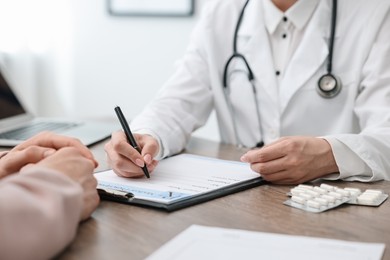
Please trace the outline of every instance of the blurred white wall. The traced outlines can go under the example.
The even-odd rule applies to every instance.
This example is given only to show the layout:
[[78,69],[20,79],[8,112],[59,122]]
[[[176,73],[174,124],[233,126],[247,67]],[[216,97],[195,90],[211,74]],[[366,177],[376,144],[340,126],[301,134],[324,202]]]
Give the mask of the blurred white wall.
[[[106,0],[0,0],[0,61],[7,70],[12,83],[16,86],[26,105],[38,115],[99,118],[114,117],[113,109],[115,105],[120,105],[128,117],[132,118],[146,106],[156,92],[174,71],[174,64],[183,54],[189,41],[190,34],[205,3],[213,0],[196,0],[196,9],[195,16],[182,18],[133,17],[129,16],[121,17],[110,16],[107,11]],[[205,128],[196,131],[196,135],[210,139],[219,140],[214,113]]]

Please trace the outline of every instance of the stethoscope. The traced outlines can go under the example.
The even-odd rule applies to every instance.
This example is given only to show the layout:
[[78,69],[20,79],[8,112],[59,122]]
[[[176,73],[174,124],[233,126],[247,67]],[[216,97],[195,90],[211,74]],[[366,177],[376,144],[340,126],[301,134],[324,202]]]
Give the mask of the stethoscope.
[[[244,55],[238,52],[237,47],[237,36],[244,14],[246,8],[250,0],[247,0],[244,5],[241,11],[235,28],[233,42],[233,53],[226,63],[223,74],[223,88],[226,100],[233,123],[234,134],[239,146],[244,146],[238,135],[237,126],[234,114],[234,109],[229,96],[230,92],[228,81],[228,72],[229,66],[234,59],[241,59],[247,70],[248,79],[252,88],[254,100],[256,107],[256,113],[260,136],[260,141],[256,143],[256,147],[261,147],[265,144],[262,138],[262,127],[258,101],[256,97],[256,88],[254,82],[255,78],[252,70]],[[337,0],[333,0],[331,23],[331,29],[329,47],[329,53],[327,67],[327,72],[319,78],[316,90],[319,95],[324,98],[333,98],[339,94],[342,88],[341,80],[336,76],[332,72],[333,50],[336,27],[337,5]]]

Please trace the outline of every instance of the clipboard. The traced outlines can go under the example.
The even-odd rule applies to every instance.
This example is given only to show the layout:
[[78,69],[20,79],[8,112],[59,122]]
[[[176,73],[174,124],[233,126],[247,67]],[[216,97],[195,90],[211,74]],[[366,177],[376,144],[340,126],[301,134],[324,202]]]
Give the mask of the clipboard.
[[264,184],[265,182],[258,173],[253,172],[247,163],[217,159],[208,157],[188,154],[181,154],[160,161],[150,179],[143,178],[135,179],[119,177],[111,170],[95,173],[98,183],[98,191],[101,199],[123,203],[154,208],[170,212],[217,198]]

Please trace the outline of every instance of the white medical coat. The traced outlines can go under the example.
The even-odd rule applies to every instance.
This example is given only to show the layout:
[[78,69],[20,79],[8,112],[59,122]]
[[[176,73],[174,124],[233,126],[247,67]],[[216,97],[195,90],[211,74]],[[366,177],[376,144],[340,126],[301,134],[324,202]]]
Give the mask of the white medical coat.
[[[319,78],[326,73],[332,6],[331,0],[321,0],[309,23],[302,41],[293,55],[284,73],[284,79],[278,87],[268,36],[264,23],[261,0],[251,0],[247,8],[238,35],[238,51],[245,56],[254,73],[261,120],[262,138],[260,134],[251,87],[243,63],[237,60],[229,69],[229,78],[230,96],[235,112],[235,119],[241,141],[248,147],[253,147],[261,138],[268,143],[280,137],[300,135],[322,137],[328,140],[332,147],[335,158],[340,170],[338,178],[352,180],[371,181],[390,178],[390,0],[339,0],[333,59],[333,73],[341,79],[343,87],[340,94],[333,98],[326,99],[318,95],[316,89]],[[245,0],[218,0],[211,3],[205,9],[200,20],[193,33],[189,47],[175,72],[152,102],[131,124],[135,130],[145,130],[158,137],[162,145],[162,156],[172,155],[183,149],[193,131],[205,124],[212,110],[215,109],[222,141],[226,143],[237,143],[234,133],[232,117],[230,113],[224,96],[222,83],[224,67],[228,58],[232,55],[233,37],[238,17]],[[365,172],[351,172],[355,163],[360,163]],[[349,160],[351,153],[355,160]]]

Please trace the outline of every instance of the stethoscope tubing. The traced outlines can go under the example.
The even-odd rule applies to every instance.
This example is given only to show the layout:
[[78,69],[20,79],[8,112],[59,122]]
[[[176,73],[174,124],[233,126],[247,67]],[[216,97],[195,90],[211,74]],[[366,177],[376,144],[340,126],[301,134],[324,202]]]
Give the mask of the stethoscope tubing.
[[[238,32],[247,6],[250,0],[247,0],[242,8],[235,28],[233,40],[233,53],[227,61],[224,68],[222,81],[224,94],[232,120],[234,133],[237,142],[240,146],[244,146],[239,137],[238,134],[234,108],[231,102],[228,78],[229,78],[228,72],[229,66],[235,58],[241,59],[244,63],[248,73],[248,80],[250,81],[254,98],[254,103],[256,107],[256,115],[259,128],[260,140],[256,145],[256,147],[260,147],[264,145],[263,138],[263,131],[261,121],[261,117],[259,109],[259,105],[255,83],[255,78],[252,70],[244,55],[238,52],[237,45]],[[327,73],[319,78],[317,86],[317,91],[320,96],[324,98],[333,98],[341,92],[342,86],[340,79],[332,73],[333,59],[334,43],[336,30],[337,14],[337,0],[333,0],[332,4],[331,27],[329,46],[329,51],[327,67]],[[328,89],[329,86],[334,86],[330,89]]]

